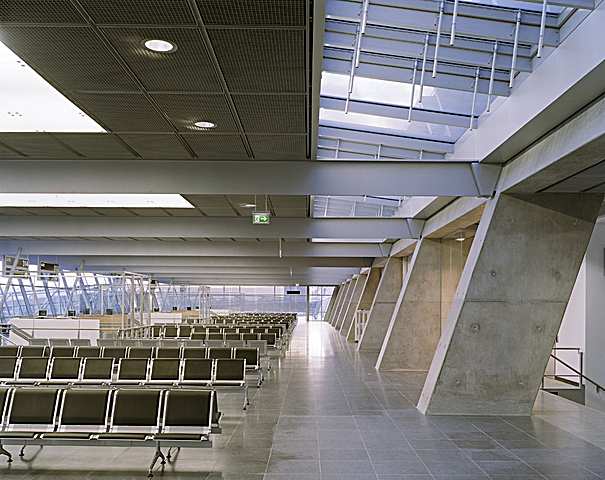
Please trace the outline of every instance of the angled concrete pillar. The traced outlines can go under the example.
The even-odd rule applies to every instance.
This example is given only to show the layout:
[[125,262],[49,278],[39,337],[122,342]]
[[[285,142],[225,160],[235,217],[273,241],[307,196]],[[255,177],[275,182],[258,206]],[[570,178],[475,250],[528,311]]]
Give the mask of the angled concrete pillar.
[[340,332],[340,330],[344,321],[345,314],[349,305],[355,286],[357,282],[357,275],[349,281],[348,285],[339,314],[338,318],[335,325],[335,329]]
[[[381,275],[381,269],[376,267],[372,267],[364,284],[364,287],[357,306],[357,310],[369,310],[373,302]],[[351,342],[355,342],[355,330],[354,321],[352,321],[347,336],[347,341]],[[356,312],[354,312],[353,319],[354,317]]]
[[366,326],[363,332],[357,348],[360,351],[375,352],[377,357],[385,336],[402,286],[403,262],[402,258],[396,257],[390,257],[387,261],[382,273],[375,297],[371,306]]
[[361,294],[368,276],[367,273],[362,273],[358,275],[354,289],[348,306],[345,313],[343,323],[340,329],[340,333],[344,335],[348,335],[349,330],[353,322],[353,320],[359,301]]
[[447,323],[436,350],[418,405],[421,412],[429,414],[511,415],[530,415],[544,371],[603,199],[602,194],[551,194],[513,195],[499,194],[489,201],[483,214],[453,301]]
[[330,314],[329,324],[330,323],[333,327],[337,314],[338,310],[341,304],[342,298],[343,295],[346,288],[346,282],[342,282],[344,283],[340,284],[338,292],[334,306]]
[[334,308],[339,291],[340,286],[335,286],[335,287],[329,301],[323,320],[324,321],[329,323],[330,321],[332,312]]
[[343,284],[342,289],[342,294],[338,305],[334,315],[333,324],[334,328],[338,329],[339,322],[344,305],[346,301],[346,297],[347,297],[351,282],[351,278]]
[[390,322],[376,365],[376,369],[425,371],[429,369],[441,332],[441,307],[442,303],[441,286],[441,241],[424,238],[417,242],[396,304]]

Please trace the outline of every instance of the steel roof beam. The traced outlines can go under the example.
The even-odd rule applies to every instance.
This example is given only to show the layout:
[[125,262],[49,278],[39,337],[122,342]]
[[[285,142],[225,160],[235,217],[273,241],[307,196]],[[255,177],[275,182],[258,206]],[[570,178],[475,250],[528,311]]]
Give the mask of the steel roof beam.
[[[499,171],[498,167],[461,162],[442,161],[426,162],[411,161],[395,162],[335,161],[180,161],[98,160],[88,159],[84,161],[52,160],[3,160],[0,178],[0,191],[6,193],[168,193],[211,195],[332,195],[351,196],[362,195],[488,196],[492,194]],[[370,143],[450,152],[452,144],[410,138],[325,127],[329,135],[347,136],[353,140],[366,140]],[[488,176],[477,181],[477,173],[485,172]]]
[[[143,241],[95,239],[87,240],[50,240],[31,240],[22,239],[18,240],[0,240],[0,254],[14,254],[19,248],[23,248],[23,255],[76,256],[110,256],[159,257],[181,257],[218,258],[221,264],[238,265],[243,259],[260,258],[268,262],[280,260],[279,255],[280,251],[278,241],[255,242],[209,241],[167,241],[151,239]],[[331,243],[286,242],[282,244],[282,260],[289,261],[293,258],[309,257],[326,258],[347,258],[358,257],[363,258],[382,257],[388,255],[391,246],[359,243]],[[229,257],[233,263],[224,262],[223,257]]]
[[[436,34],[440,2],[429,0],[382,0],[380,4],[370,3],[367,18],[368,25],[377,25],[390,27],[415,29]],[[517,9],[493,8],[478,4],[460,3],[458,10],[456,29],[457,35],[512,43],[515,28]],[[523,10],[518,41],[523,44],[535,45],[539,41],[541,13]],[[330,18],[359,21],[360,3],[347,0],[328,0],[325,13]],[[547,14],[544,42],[545,46],[557,46],[559,42],[558,15]],[[453,2],[446,2],[442,24],[441,35],[448,36],[451,30],[453,6]]]
[[[356,70],[356,76],[412,84],[415,59],[402,58],[366,53],[360,53],[360,66]],[[454,65],[441,62],[438,65],[438,75],[434,78],[429,74],[425,75],[424,80],[425,86],[469,92],[473,92],[475,79],[475,68]],[[347,51],[325,48],[324,53],[324,62],[323,67],[324,71],[346,75],[350,74],[351,60],[351,53]],[[510,95],[510,90],[508,82],[508,76],[498,71],[494,81],[493,95],[506,97]],[[487,94],[489,90],[489,70],[483,68],[480,72],[480,77],[478,85],[478,93]],[[433,64],[432,59],[426,61],[426,71],[431,72]]]
[[364,128],[364,125],[347,125],[334,122],[320,121],[319,136],[331,137],[377,145],[386,145],[400,148],[416,150],[425,150],[442,153],[450,153],[454,151],[454,147],[453,143],[415,137],[411,137],[375,131],[369,127]]
[[78,216],[64,216],[3,216],[0,238],[39,237],[82,238],[134,238],[138,239],[157,238],[197,239],[202,238],[271,238],[368,239],[379,239],[418,238],[420,228],[415,224],[422,221],[398,218],[274,218],[269,225],[253,225],[250,217],[110,217],[96,216],[90,217]]
[[[368,26],[361,42],[361,51],[366,53],[385,54],[399,57],[422,58],[426,34],[422,32],[390,28]],[[490,69],[492,61],[493,49],[493,41],[457,38],[454,46],[449,45],[449,38],[442,37],[440,42],[439,55],[439,61]],[[327,30],[324,39],[326,47],[350,50],[354,49],[357,23],[329,21],[326,26]],[[496,68],[500,70],[510,70],[512,62],[513,45],[499,42],[496,60]],[[531,56],[532,52],[530,47],[520,45],[516,62],[516,71],[532,72]],[[435,35],[430,35],[426,58],[433,59],[436,39]]]
[[[351,99],[349,103],[349,112],[365,114],[398,119],[408,119],[409,107],[369,102]],[[412,121],[424,122],[434,124],[446,125],[465,128],[468,128],[470,120],[470,115],[460,114],[427,110],[419,108],[413,108],[411,117]],[[320,104],[322,108],[333,110],[345,111],[346,98],[341,98],[326,96],[322,96]]]

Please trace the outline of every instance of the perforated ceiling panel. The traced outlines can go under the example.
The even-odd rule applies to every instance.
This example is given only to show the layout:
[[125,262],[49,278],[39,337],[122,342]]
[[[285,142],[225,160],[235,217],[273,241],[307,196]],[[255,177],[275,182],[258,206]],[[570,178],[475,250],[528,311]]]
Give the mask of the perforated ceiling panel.
[[228,135],[206,134],[182,134],[187,142],[193,149],[200,159],[244,159],[248,158],[244,145],[240,136],[234,135]]
[[124,0],[120,1],[106,0],[78,0],[97,24],[125,24],[168,25],[195,25],[195,20],[189,7],[187,0]]
[[117,136],[107,134],[71,133],[59,133],[53,135],[55,139],[70,147],[73,150],[77,152],[84,157],[97,158],[133,158],[136,156]]
[[24,133],[0,133],[0,142],[18,151],[22,154],[28,157],[43,158],[73,158],[79,156],[74,152],[66,147],[60,142],[54,139],[51,135],[43,133],[37,135],[33,135]]
[[305,55],[304,32],[295,30],[251,30],[229,29],[227,30],[210,30],[209,34],[217,54],[222,69],[231,92],[274,92],[305,93]]
[[234,95],[234,101],[246,131],[253,133],[305,133],[306,129],[305,120],[305,105],[306,97],[302,95]]
[[196,0],[204,22],[208,25],[264,25],[287,26],[305,26],[305,0]]
[[95,113],[96,119],[100,121],[102,125],[114,131],[127,132],[166,132],[171,130],[170,126],[154,108],[144,95],[139,93],[119,94],[78,93],[74,95],[75,102],[88,111]]
[[224,95],[201,95],[173,94],[154,94],[153,97],[170,118],[177,126],[179,131],[190,132],[199,130],[194,124],[199,121],[208,121],[216,124],[216,128],[211,131],[216,132],[238,132],[237,126],[232,116],[226,99]]
[[177,135],[171,134],[121,134],[120,137],[143,158],[156,159],[191,159],[192,157],[183,144],[179,139]]
[[[0,3],[0,40],[110,133],[95,140],[93,136],[57,135],[51,142],[40,133],[24,134],[20,139],[31,158],[130,158],[139,156],[145,159],[251,159],[255,158],[308,159],[310,119],[307,102],[309,73],[307,69],[308,0],[12,0]],[[169,41],[177,48],[171,53],[151,52],[143,46],[151,38]],[[217,125],[212,131],[201,131],[192,124],[198,121],[208,121]],[[0,159],[21,155],[0,143]],[[298,136],[275,136],[286,133]]]
[[[104,33],[148,90],[153,91],[191,91],[222,92],[222,88],[201,36],[197,29],[174,28],[170,29],[146,28],[103,28]],[[168,41],[177,46],[176,50],[169,54],[164,54],[150,51],[143,46],[145,41],[159,38]]]
[[305,157],[306,149],[306,135],[249,135],[248,138],[256,159],[275,160],[293,160]]
[[87,27],[8,26],[1,26],[0,31],[0,40],[4,43],[31,66],[57,85],[61,90],[88,90],[103,91],[138,90],[136,83],[128,76],[125,70],[109,51],[103,48],[93,30]]
[[69,0],[12,0],[0,2],[0,22],[31,23],[85,23],[83,18]]

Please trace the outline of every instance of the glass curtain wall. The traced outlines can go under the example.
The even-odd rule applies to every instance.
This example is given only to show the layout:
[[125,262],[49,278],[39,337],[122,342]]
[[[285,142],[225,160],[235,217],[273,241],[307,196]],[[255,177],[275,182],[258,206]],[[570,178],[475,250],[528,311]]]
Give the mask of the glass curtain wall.
[[238,312],[296,312],[300,320],[306,321],[308,307],[309,321],[321,321],[325,314],[334,287],[309,287],[310,296],[307,300],[307,287],[295,286],[290,287],[284,286],[210,286],[209,300],[212,311],[217,313]]

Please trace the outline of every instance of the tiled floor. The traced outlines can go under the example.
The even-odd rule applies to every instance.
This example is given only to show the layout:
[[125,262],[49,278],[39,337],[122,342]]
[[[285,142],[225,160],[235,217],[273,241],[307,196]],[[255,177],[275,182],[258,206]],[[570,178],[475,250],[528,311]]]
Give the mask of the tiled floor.
[[[423,382],[422,375],[378,374],[325,323],[298,326],[288,352],[260,390],[254,390],[253,405],[247,413],[241,413],[239,394],[221,394],[223,434],[215,436],[213,449],[181,451],[176,462],[165,467],[163,478],[175,479],[276,480],[407,480],[450,479],[457,480],[494,479],[522,479],[583,480],[605,478],[605,451],[595,445],[605,446],[605,416],[547,394],[539,396],[535,416],[531,418],[467,417],[424,417],[413,407]],[[0,479],[107,479],[118,480],[143,478],[152,452],[142,448],[45,448],[31,461],[37,449],[29,447],[26,462],[17,459],[10,470],[0,463]]]

